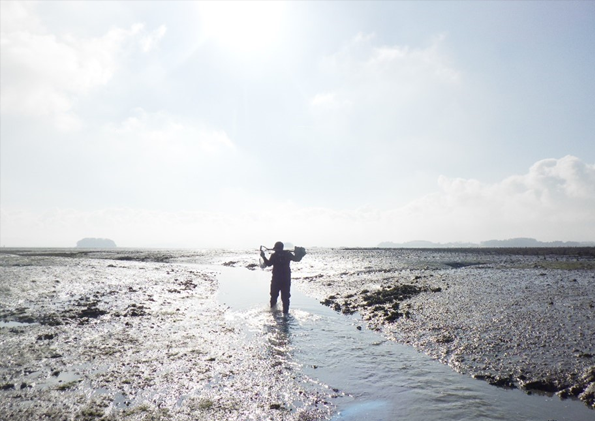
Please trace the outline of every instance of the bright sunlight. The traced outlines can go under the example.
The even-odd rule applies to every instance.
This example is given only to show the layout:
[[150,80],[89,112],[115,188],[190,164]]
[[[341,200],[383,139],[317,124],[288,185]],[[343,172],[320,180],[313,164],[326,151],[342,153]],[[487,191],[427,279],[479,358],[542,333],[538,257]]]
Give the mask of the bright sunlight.
[[278,38],[281,27],[285,6],[284,2],[272,1],[209,1],[199,3],[199,10],[204,31],[207,38],[216,42],[224,47],[240,53],[253,53],[265,50],[272,46]]

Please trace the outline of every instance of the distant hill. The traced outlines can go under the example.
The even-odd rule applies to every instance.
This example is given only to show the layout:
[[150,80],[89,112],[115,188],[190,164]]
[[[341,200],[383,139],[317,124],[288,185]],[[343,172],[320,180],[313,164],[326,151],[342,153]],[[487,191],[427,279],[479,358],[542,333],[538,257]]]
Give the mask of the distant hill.
[[481,246],[493,248],[502,247],[584,247],[595,246],[595,242],[565,242],[561,241],[545,242],[530,238],[513,238],[515,239],[499,240],[492,240],[481,242]]
[[378,245],[379,248],[472,248],[476,247],[493,248],[512,248],[535,247],[595,247],[595,242],[566,242],[562,241],[544,242],[531,238],[514,238],[505,240],[492,240],[484,241],[478,244],[474,243],[453,242],[449,243],[436,243],[428,241],[411,241],[403,243],[383,242]]
[[113,240],[109,239],[99,238],[84,238],[77,242],[77,248],[99,248],[103,249],[112,248],[117,248],[116,244]]
[[383,242],[378,245],[378,247],[383,248],[465,248],[480,247],[480,244],[459,242],[447,243],[436,243],[428,241],[418,240],[416,241],[411,241],[403,243]]

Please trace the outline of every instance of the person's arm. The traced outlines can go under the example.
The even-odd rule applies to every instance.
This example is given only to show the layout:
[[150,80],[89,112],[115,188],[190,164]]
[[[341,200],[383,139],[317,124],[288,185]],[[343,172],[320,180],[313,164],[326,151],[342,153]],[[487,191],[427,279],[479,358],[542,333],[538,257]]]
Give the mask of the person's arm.
[[261,254],[260,254],[266,266],[272,266],[273,264],[273,257],[274,255],[271,256],[271,259],[267,259],[267,258],[263,250],[261,250]]

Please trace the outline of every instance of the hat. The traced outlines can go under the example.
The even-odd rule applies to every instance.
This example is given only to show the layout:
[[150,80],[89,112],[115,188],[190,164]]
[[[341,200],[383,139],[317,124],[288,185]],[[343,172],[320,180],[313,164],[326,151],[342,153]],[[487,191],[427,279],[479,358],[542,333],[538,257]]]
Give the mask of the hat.
[[284,244],[282,242],[278,241],[279,242],[276,242],[273,248],[276,251],[282,251],[284,247]]

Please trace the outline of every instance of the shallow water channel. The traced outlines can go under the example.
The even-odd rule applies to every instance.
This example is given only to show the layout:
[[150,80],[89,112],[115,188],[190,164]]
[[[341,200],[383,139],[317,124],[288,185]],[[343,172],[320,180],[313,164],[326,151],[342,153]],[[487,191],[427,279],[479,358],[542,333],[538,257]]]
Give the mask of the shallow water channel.
[[290,315],[285,318],[279,311],[273,311],[267,306],[270,272],[252,271],[241,268],[217,268],[220,288],[218,299],[230,308],[229,317],[238,319],[252,341],[266,341],[277,359],[281,358],[298,368],[314,382],[330,388],[333,392],[332,404],[338,409],[332,420],[441,420],[548,420],[591,421],[595,419],[595,412],[578,401],[560,399],[556,396],[530,395],[518,390],[505,390],[460,374],[410,347],[386,340],[380,333],[368,330],[357,315],[347,316],[336,312],[300,292],[294,284],[292,291]]

